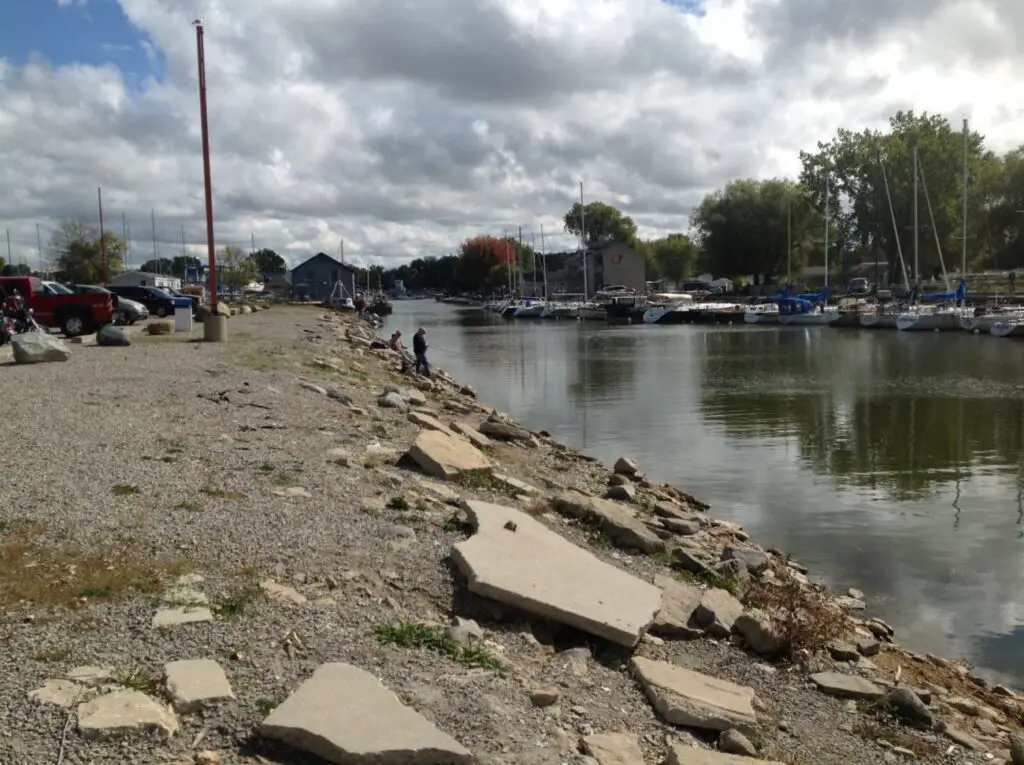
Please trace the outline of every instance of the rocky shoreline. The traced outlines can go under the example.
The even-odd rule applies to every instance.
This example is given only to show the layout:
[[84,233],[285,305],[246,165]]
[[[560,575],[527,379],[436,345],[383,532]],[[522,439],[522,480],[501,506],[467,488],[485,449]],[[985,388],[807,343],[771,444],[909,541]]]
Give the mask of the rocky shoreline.
[[[2,487],[0,581],[8,654],[0,662],[9,697],[0,705],[0,761],[108,763],[550,763],[738,765],[742,763],[1024,762],[1024,697],[1003,686],[990,687],[964,664],[906,651],[884,621],[856,617],[864,607],[861,593],[834,594],[809,581],[799,561],[755,545],[739,525],[714,518],[709,507],[675,487],[651,483],[628,456],[607,467],[481,404],[472,391],[439,371],[430,379],[401,374],[398,360],[358,318],[309,308],[276,308],[233,320],[231,344],[217,348],[162,339],[125,348],[91,348],[66,363],[82,365],[70,412],[52,416],[39,448],[64,445],[65,473],[51,478],[47,454],[14,456],[18,480]],[[143,378],[121,365],[168,364],[178,377],[123,396],[111,393],[116,380]],[[76,441],[96,432],[114,400],[121,429],[161,419],[160,435],[102,433],[102,447]],[[38,366],[8,384],[44,386],[54,367]]]

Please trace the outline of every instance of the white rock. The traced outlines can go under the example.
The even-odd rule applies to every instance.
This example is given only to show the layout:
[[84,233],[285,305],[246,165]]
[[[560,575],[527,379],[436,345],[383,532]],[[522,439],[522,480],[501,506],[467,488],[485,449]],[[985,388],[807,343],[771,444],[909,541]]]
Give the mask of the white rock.
[[439,479],[452,480],[463,472],[477,470],[490,470],[492,466],[486,456],[470,443],[435,430],[422,430],[408,452],[408,456],[428,474]]
[[373,675],[357,667],[342,663],[324,664],[264,720],[259,729],[261,737],[282,741],[338,765],[413,763],[417,765],[472,765],[475,761],[471,753],[415,711],[405,705]]
[[470,538],[453,546],[452,557],[460,570],[467,578],[470,591],[574,627],[625,646],[635,646],[661,607],[661,591],[656,587],[598,559],[588,551],[575,545],[530,516],[515,509],[469,499],[463,503],[469,522],[477,529]]
[[77,713],[79,731],[84,737],[103,738],[145,731],[152,732],[166,738],[173,736],[179,728],[177,719],[170,708],[136,690],[119,690],[96,698],[79,705]]
[[207,659],[200,660],[184,660],[167,663],[165,667],[167,689],[171,696],[174,707],[179,713],[190,713],[210,704],[235,698],[223,668],[215,661]]
[[88,696],[94,695],[95,692],[71,680],[57,679],[46,679],[43,687],[29,692],[27,697],[34,701],[56,705],[64,708],[68,708],[82,701]]
[[260,588],[273,600],[293,603],[299,605],[307,603],[307,598],[293,588],[268,579],[260,583]]
[[19,364],[24,364],[67,361],[71,355],[70,350],[64,342],[54,336],[44,332],[33,331],[15,335],[11,340],[12,351],[15,362]]
[[167,628],[186,624],[212,621],[213,615],[210,609],[206,607],[179,606],[159,609],[152,619],[152,628]]

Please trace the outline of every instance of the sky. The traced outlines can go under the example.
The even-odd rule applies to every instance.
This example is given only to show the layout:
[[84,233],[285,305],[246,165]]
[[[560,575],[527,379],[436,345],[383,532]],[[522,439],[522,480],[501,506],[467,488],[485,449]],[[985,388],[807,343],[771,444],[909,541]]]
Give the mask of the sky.
[[37,224],[44,251],[58,221],[75,218],[98,225],[97,188],[102,188],[105,225],[121,235],[130,226],[134,265],[154,255],[205,254],[205,222],[194,19],[204,18],[216,244],[269,247],[295,262],[315,252],[344,253],[347,260],[393,266],[416,257],[448,254],[469,236],[511,232],[555,252],[574,247],[559,222],[584,187],[585,200],[611,203],[635,218],[643,237],[688,230],[688,214],[702,197],[736,177],[796,176],[800,152],[832,137],[838,128],[881,128],[899,108],[944,114],[957,126],[965,116],[998,152],[1024,143],[1024,44],[1024,3],[1014,0],[465,0],[0,0],[0,227],[10,233],[12,260],[38,264]]

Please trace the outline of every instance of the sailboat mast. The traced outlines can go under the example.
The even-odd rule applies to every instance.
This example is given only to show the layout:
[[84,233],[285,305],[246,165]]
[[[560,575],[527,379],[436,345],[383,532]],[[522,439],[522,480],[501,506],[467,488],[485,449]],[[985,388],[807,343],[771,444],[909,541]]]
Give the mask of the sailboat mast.
[[787,199],[787,288],[791,283],[791,256],[792,252],[791,229],[791,199]]
[[915,289],[919,286],[919,201],[918,186],[919,182],[918,161],[918,148],[915,143],[913,150],[913,220],[914,274]]
[[967,234],[968,186],[969,182],[968,167],[968,121],[965,117],[963,121],[963,188],[962,211],[962,256],[961,279],[966,278],[967,266]]
[[584,301],[588,300],[588,286],[587,247],[585,221],[585,211],[584,200],[583,183],[581,180],[580,185],[581,242],[583,257],[583,281]]
[[549,296],[548,287],[548,280],[546,264],[546,244],[543,224],[540,225],[541,245],[541,254],[544,289],[544,299],[548,300]]
[[824,277],[824,286],[827,293],[828,283],[828,274],[829,232],[829,220],[830,210],[829,187],[829,174],[826,172],[825,181],[825,223],[824,246],[824,266],[825,270]]

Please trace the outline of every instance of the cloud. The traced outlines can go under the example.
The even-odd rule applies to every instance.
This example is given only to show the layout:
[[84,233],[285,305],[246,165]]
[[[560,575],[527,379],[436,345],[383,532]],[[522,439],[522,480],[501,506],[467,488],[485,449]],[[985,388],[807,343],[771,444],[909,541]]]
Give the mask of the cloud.
[[36,221],[49,228],[63,216],[94,218],[95,187],[102,186],[108,219],[124,213],[148,236],[150,209],[156,210],[158,238],[177,243],[181,227],[201,251],[203,203],[193,18],[205,18],[217,241],[226,244],[268,246],[296,258],[312,250],[334,251],[342,238],[348,251],[375,263],[450,251],[465,236],[515,227],[560,232],[559,220],[585,181],[586,195],[624,207],[648,235],[687,228],[687,214],[703,195],[733,177],[796,173],[798,151],[830,137],[838,127],[880,126],[896,106],[969,117],[995,149],[1011,148],[1024,107],[1024,89],[1013,73],[1024,61],[1024,43],[1010,31],[1024,23],[1024,5],[1012,0],[827,3],[822,0],[707,0],[700,6],[651,0],[413,0],[386,4],[339,0],[119,0],[159,78],[114,66],[53,66],[40,57],[21,65],[0,61],[0,176],[10,193],[2,215],[16,245],[34,249]]

